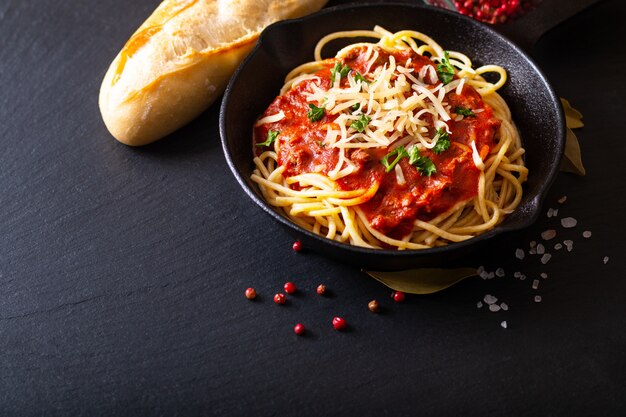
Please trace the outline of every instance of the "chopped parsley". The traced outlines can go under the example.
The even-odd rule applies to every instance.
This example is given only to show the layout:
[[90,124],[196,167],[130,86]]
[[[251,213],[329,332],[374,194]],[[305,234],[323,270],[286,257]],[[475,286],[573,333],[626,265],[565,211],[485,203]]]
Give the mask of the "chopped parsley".
[[436,66],[438,77],[443,84],[445,85],[451,82],[455,74],[454,67],[451,65],[448,51],[444,51],[444,56]]
[[[386,169],[386,173],[389,173],[397,164],[401,158],[410,156],[403,146],[399,146],[399,147],[390,152],[383,157],[380,162]],[[396,156],[392,162],[389,162],[389,158],[394,157],[392,156]]]
[[333,68],[331,70],[331,75],[330,79],[332,84],[334,84],[335,80],[337,74],[339,74],[339,79],[346,77],[351,70],[351,68],[346,65],[344,65],[339,62],[337,62]]
[[444,151],[448,149],[450,146],[450,141],[449,136],[446,130],[442,128],[439,128],[436,133],[440,136],[439,137],[435,145],[432,149],[434,153],[439,154]]
[[455,109],[455,113],[462,115],[466,117],[475,117],[475,113],[470,109],[464,107],[458,106]]
[[311,122],[316,122],[320,120],[324,117],[325,111],[323,105],[322,107],[318,107],[311,103],[309,105],[310,110],[307,112],[307,116]]
[[350,108],[353,112],[358,110],[360,107],[360,103],[355,103],[355,104],[350,107]]
[[318,146],[322,147],[320,148],[325,148],[326,146],[326,145],[322,140],[318,140],[317,142]]
[[269,130],[267,133],[267,136],[265,141],[261,143],[257,143],[256,146],[269,146],[273,144],[280,132],[278,131]]
[[436,166],[431,159],[425,156],[421,155],[419,150],[416,146],[412,146],[408,151],[409,163],[415,166],[422,175],[431,176],[432,174],[437,172]]
[[364,132],[364,131],[368,124],[371,120],[371,118],[362,113],[361,112],[359,119],[352,122],[351,127],[352,128],[361,133]]
[[355,81],[360,81],[364,83],[369,84],[370,82],[368,80],[364,78],[362,74],[358,72],[356,72],[354,77]]

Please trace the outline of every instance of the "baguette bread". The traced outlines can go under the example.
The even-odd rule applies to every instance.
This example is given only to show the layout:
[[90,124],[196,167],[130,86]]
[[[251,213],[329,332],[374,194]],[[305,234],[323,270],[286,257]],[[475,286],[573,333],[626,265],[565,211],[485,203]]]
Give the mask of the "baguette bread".
[[327,0],[164,0],[128,41],[113,61],[105,76],[100,90],[99,103],[101,114],[110,133],[120,142],[133,146],[145,145],[163,137],[191,121],[219,97],[237,66],[252,48],[262,30],[275,21],[302,16],[321,9]]

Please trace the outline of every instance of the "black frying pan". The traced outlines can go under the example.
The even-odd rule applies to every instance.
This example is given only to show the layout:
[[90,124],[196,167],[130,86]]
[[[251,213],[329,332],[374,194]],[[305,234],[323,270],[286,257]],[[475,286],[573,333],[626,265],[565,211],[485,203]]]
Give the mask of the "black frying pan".
[[[246,58],[229,83],[222,104],[220,115],[220,132],[227,161],[243,190],[264,210],[298,236],[307,247],[339,259],[365,268],[390,270],[430,266],[449,266],[458,261],[464,262],[504,233],[526,227],[538,217],[543,200],[558,171],[564,146],[565,124],[559,99],[538,67],[519,47],[489,27],[459,14],[425,6],[395,3],[338,6],[304,18],[276,23],[264,31],[255,50]],[[299,228],[265,202],[250,176],[253,170],[251,136],[253,123],[278,93],[287,73],[298,65],[313,59],[313,49],[318,40],[334,30],[371,29],[376,25],[380,25],[391,31],[414,29],[432,36],[444,49],[462,52],[471,58],[475,67],[489,63],[501,65],[508,71],[509,80],[500,93],[508,102],[526,148],[526,163],[530,172],[523,199],[518,209],[501,224],[489,232],[467,241],[433,249],[404,251],[363,249],[326,239]],[[340,48],[356,40],[335,41],[324,48],[323,56],[330,57]],[[257,227],[267,227],[262,223]]]

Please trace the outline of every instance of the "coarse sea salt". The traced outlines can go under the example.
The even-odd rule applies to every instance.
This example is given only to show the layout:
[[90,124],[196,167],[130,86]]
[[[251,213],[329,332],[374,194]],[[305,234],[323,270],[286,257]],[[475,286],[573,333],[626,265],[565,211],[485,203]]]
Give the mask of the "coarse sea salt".
[[544,272],[543,271],[540,275],[541,278],[546,279],[548,278],[548,274]]
[[559,203],[562,204],[566,202],[567,198],[567,196],[565,195],[563,196],[559,199],[558,200]]
[[562,244],[561,243],[557,243],[554,245],[554,249],[556,250],[560,250],[562,248]]
[[479,301],[476,306],[478,307],[476,308],[480,308],[478,309],[482,308],[483,304],[481,301]]
[[500,304],[500,308],[504,311],[508,311],[508,306],[507,304],[503,302],[503,303]]
[[571,240],[564,240],[563,243],[566,247],[568,252],[570,252],[572,251],[574,242]]
[[552,256],[550,253],[545,253],[541,258],[541,263],[545,265],[546,264],[548,263]]
[[523,249],[518,248],[517,250],[516,248],[515,254],[516,258],[521,260],[524,259],[525,255],[525,253]]
[[498,268],[497,270],[496,268],[495,274],[496,276],[501,277],[505,276],[505,272],[503,268]]
[[532,287],[535,290],[537,290],[539,286],[539,281],[540,280],[537,279],[533,280]]
[[539,254],[543,255],[545,252],[545,248],[543,244],[539,244],[538,243],[536,251],[538,255]]
[[542,297],[540,295],[536,295],[534,298],[534,300],[537,304],[538,303],[542,301]]
[[483,300],[486,304],[491,305],[492,305],[498,301],[499,300],[495,297],[489,294],[485,295]]
[[607,256],[606,255],[603,259],[603,263],[606,264],[607,264],[608,260],[609,262],[609,257]]
[[586,238],[590,238],[592,236],[592,232],[590,231],[584,231],[582,234],[583,237]]
[[566,217],[561,219],[561,223],[562,227],[567,228],[572,228],[576,226],[577,225],[577,221],[575,218],[571,217]]
[[496,312],[500,311],[501,307],[499,305],[495,304],[491,304],[490,306],[489,304],[489,310],[492,312]]
[[507,326],[507,321],[502,321],[501,323],[501,327],[505,329],[507,329],[508,325]]
[[548,229],[541,233],[541,235],[542,239],[547,240],[545,241],[550,240],[556,237],[557,232],[553,229]]

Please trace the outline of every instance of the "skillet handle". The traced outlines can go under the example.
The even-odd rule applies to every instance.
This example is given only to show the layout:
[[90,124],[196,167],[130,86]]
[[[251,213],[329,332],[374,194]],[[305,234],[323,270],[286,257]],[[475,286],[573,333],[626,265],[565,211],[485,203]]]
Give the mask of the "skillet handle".
[[544,0],[539,4],[538,9],[527,14],[507,24],[494,26],[495,29],[512,40],[526,52],[531,54],[536,43],[544,34],[561,23],[592,5],[603,0],[565,0],[561,1],[553,0]]

